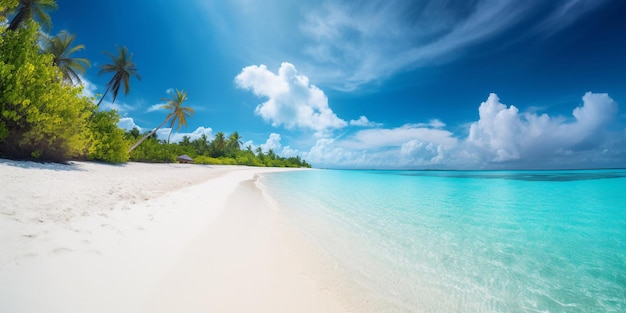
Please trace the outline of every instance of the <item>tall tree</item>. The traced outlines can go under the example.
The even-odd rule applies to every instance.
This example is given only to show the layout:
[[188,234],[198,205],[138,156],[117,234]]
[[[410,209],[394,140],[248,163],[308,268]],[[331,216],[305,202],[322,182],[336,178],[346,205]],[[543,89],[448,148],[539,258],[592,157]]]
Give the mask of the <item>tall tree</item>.
[[58,8],[55,0],[19,0],[19,5],[12,11],[16,12],[7,30],[15,31],[24,23],[28,20],[33,18],[39,21],[40,25],[46,30],[50,29],[51,25],[51,18],[46,12],[46,10],[53,10]]
[[241,150],[241,145],[243,144],[241,140],[242,138],[238,133],[236,130],[235,132],[231,133],[228,139],[227,144],[227,149],[231,154],[235,154],[239,151]]
[[183,107],[182,105],[187,99],[187,91],[175,89],[177,90],[171,92],[173,98],[163,98],[162,100],[168,101],[160,107],[163,109],[171,110],[166,117],[166,118],[159,126],[143,137],[129,149],[129,153],[133,150],[147,138],[155,133],[159,129],[167,123],[170,123],[170,127],[171,129],[169,134],[167,143],[169,144],[170,138],[175,124],[178,130],[182,126],[186,126],[187,122],[187,118],[192,116],[194,112],[193,108],[189,107]]
[[176,130],[179,130],[181,126],[187,126],[187,117],[192,117],[195,112],[192,107],[183,107],[182,105],[187,99],[187,93],[183,90],[177,90],[171,92],[172,98],[161,98],[167,103],[160,107],[163,109],[170,110],[170,112],[165,119],[170,121],[170,131],[167,143],[169,144],[171,135],[174,129],[175,124],[176,126]]
[[106,73],[114,73],[114,75],[108,84],[105,92],[97,105],[99,106],[111,88],[113,92],[113,102],[115,101],[120,88],[123,83],[125,96],[129,93],[130,89],[129,81],[132,75],[141,80],[141,76],[136,72],[138,71],[135,64],[132,60],[133,54],[128,52],[127,47],[118,47],[118,57],[109,52],[105,51],[104,53],[108,55],[114,63],[102,65],[99,75]]
[[219,157],[224,156],[224,154],[226,146],[226,140],[225,136],[223,132],[217,132],[214,139],[211,143],[212,149],[213,147],[213,152],[215,157]]
[[43,37],[43,52],[54,55],[53,64],[57,66],[61,72],[65,82],[72,84],[81,83],[78,73],[83,74],[90,65],[89,59],[81,58],[73,58],[72,54],[85,48],[82,44],[71,47],[76,35],[70,34],[63,29],[60,33],[53,37]]

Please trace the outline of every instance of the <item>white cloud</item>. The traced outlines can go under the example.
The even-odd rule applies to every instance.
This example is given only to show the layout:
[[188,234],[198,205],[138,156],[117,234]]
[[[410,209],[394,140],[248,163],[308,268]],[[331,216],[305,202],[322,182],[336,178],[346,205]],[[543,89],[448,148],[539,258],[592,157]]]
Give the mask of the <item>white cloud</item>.
[[[112,103],[107,100],[103,100],[100,105],[100,110],[115,110],[121,113],[123,113],[135,110],[135,107],[125,103],[119,101]],[[80,78],[83,89],[81,95],[87,97],[92,98],[96,96],[97,86],[89,80],[83,76],[79,74],[79,78]],[[98,103],[101,98],[96,98],[94,103]]]
[[557,0],[548,5],[543,2],[529,1],[522,2],[513,0],[495,1],[482,0],[469,2],[460,5],[456,2],[442,1],[409,1],[376,0],[358,4],[345,1],[329,2],[307,13],[300,25],[304,38],[308,39],[303,49],[313,64],[301,63],[313,69],[320,69],[313,76],[323,82],[333,84],[339,89],[353,90],[369,82],[384,79],[405,70],[454,60],[468,48],[493,38],[523,23],[539,21],[536,28],[526,27],[528,33],[560,31],[602,4],[607,0]]
[[[173,132],[170,139],[170,143],[174,143],[181,142],[185,136],[190,137],[190,140],[194,140],[200,138],[203,134],[207,136],[211,141],[214,136],[212,128],[201,126],[197,128],[192,132]],[[167,140],[170,133],[171,128],[161,128],[156,132],[158,140]]]
[[292,157],[299,156],[303,153],[302,152],[296,149],[294,149],[289,146],[285,146],[280,154],[281,156],[286,157]]
[[483,102],[479,108],[480,119],[471,125],[467,143],[472,146],[479,148],[474,154],[480,160],[491,162],[513,161],[523,159],[533,159],[560,156],[596,147],[601,143],[605,132],[604,126],[616,116],[618,109],[617,104],[606,94],[596,94],[589,92],[582,97],[583,104],[572,111],[572,118],[552,117],[546,114],[527,113],[521,114],[515,106],[507,106],[501,103],[496,94],[491,94],[486,102]]
[[611,130],[611,123],[618,115],[618,104],[606,94],[596,94],[589,92],[582,97],[582,104],[572,110],[571,116],[567,117],[525,112],[520,112],[518,107],[503,105],[497,95],[492,94],[478,107],[479,119],[470,125],[468,133],[456,135],[444,129],[445,124],[439,120],[393,128],[365,129],[339,139],[324,138],[318,140],[303,156],[307,161],[318,167],[397,168],[535,168],[553,168],[626,166],[626,130]]
[[255,150],[257,146],[255,145],[254,144],[252,140],[247,140],[249,141],[243,142],[244,143],[240,146],[244,149],[248,149],[247,148],[249,145],[253,151]]
[[121,113],[123,113],[135,110],[136,109],[132,106],[125,103],[122,103],[118,101],[114,103],[111,103],[111,102],[107,100],[103,100],[100,105],[100,110],[115,110]]
[[119,119],[118,126],[123,129],[128,131],[134,129],[132,128],[137,128],[141,131],[139,132],[144,132],[144,130],[134,122],[133,118],[127,117],[123,117]]
[[348,126],[345,121],[337,117],[329,107],[327,98],[323,91],[311,84],[306,76],[297,73],[295,66],[285,62],[281,66],[277,74],[272,73],[265,65],[245,67],[240,74],[236,76],[235,81],[239,88],[250,90],[257,96],[269,98],[268,100],[256,107],[255,113],[276,127],[283,125],[288,129],[300,128],[313,130],[320,134],[332,129],[336,129]]
[[266,152],[270,150],[271,149],[275,152],[279,149],[281,148],[281,138],[280,134],[275,133],[271,133],[269,137],[266,141],[265,143],[260,145],[261,149]]
[[381,123],[377,123],[370,121],[369,120],[366,116],[360,116],[359,119],[355,120],[351,120],[349,123],[350,126],[372,127],[378,127],[383,125]]
[[[541,1],[495,0],[451,1],[429,0],[412,1],[400,0],[379,0],[357,1],[342,0],[324,1],[296,1],[267,0],[263,1],[197,1],[200,9],[208,15],[206,19],[226,37],[221,41],[239,59],[248,60],[253,59],[266,64],[274,64],[288,59],[318,84],[344,90],[353,90],[373,81],[381,81],[403,71],[454,61],[479,45],[491,42],[496,46],[506,46],[523,38],[534,37],[538,34],[553,33],[563,30],[610,0],[563,0]],[[513,30],[516,36],[499,36]],[[245,40],[232,40],[232,38],[245,38]]]
[[80,85],[82,85],[83,89],[81,94],[82,96],[91,98],[95,96],[95,91],[97,90],[97,86],[90,81],[82,75],[78,74],[78,76],[81,81]]
[[376,148],[398,146],[409,141],[414,140],[425,142],[431,142],[449,147],[456,146],[457,140],[453,137],[451,132],[444,130],[426,127],[418,124],[419,125],[405,125],[401,127],[388,129],[389,128],[365,129],[357,132],[346,140],[342,141],[341,145],[347,148],[353,149]]
[[537,25],[537,30],[551,35],[565,28],[573,23],[588,12],[596,9],[607,2],[607,0],[565,0],[555,5],[553,10],[541,23]]
[[151,106],[145,111],[150,112],[160,111],[163,110],[162,107],[165,104],[161,103],[159,103]]
[[436,128],[442,128],[446,126],[447,125],[438,119],[433,119],[427,124],[431,127]]

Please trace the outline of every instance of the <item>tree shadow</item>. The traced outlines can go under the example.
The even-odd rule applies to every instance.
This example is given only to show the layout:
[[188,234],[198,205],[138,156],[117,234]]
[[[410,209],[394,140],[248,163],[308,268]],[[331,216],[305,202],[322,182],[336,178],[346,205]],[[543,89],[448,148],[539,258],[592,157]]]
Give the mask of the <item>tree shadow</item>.
[[86,171],[82,169],[76,164],[72,162],[62,163],[45,162],[25,161],[21,161],[6,159],[0,159],[0,165],[4,165],[14,167],[26,169],[42,169],[58,171]]

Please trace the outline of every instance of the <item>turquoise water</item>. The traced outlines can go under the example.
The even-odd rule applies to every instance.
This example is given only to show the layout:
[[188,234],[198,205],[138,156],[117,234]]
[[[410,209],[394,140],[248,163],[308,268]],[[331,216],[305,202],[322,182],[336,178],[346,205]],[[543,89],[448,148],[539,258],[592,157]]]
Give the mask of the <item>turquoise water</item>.
[[377,297],[371,303],[387,303],[390,311],[413,312],[626,312],[626,170],[578,171],[357,171],[314,170],[271,174],[261,177],[259,182],[280,205],[280,212],[333,258],[341,270],[348,273],[355,285]]

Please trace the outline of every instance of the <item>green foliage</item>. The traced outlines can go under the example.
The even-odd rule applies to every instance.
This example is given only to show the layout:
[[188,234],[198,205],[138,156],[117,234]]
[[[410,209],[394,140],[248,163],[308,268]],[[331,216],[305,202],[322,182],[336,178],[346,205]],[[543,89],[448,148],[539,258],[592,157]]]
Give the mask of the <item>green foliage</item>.
[[187,118],[193,116],[194,112],[195,113],[193,108],[189,107],[183,107],[182,105],[187,99],[187,93],[183,90],[177,90],[171,92],[172,98],[164,98],[160,99],[167,102],[160,108],[162,108],[170,111],[166,117],[166,120],[169,121],[171,130],[170,131],[167,142],[169,143],[172,132],[176,124],[176,130],[179,130],[181,126],[187,126]]
[[130,77],[134,76],[141,80],[141,76],[139,75],[135,64],[132,60],[133,54],[128,52],[127,47],[118,47],[118,57],[109,52],[103,52],[110,57],[113,62],[112,64],[106,64],[102,65],[99,75],[106,73],[112,73],[114,75],[107,85],[107,89],[97,105],[98,107],[110,89],[113,93],[113,103],[115,101],[121,86],[123,86],[125,95],[129,94],[130,88]]
[[7,17],[8,11],[14,8],[19,4],[18,0],[0,0],[0,23],[5,22]]
[[[130,160],[135,161],[142,162],[171,163],[175,162],[177,156],[185,153],[178,153],[179,151],[177,145],[169,145],[165,143],[162,143],[154,137],[149,137],[140,145],[135,148],[130,154]],[[126,134],[127,138],[129,137],[128,131]]]
[[[142,162],[175,162],[177,156],[184,154],[191,156],[196,164],[229,165],[241,165],[267,167],[311,167],[306,161],[302,160],[299,156],[295,157],[286,158],[278,156],[272,151],[268,151],[267,155],[258,149],[261,152],[256,156],[250,147],[243,150],[238,149],[241,138],[236,132],[227,139],[223,132],[217,132],[214,141],[209,141],[205,135],[192,141],[188,138],[177,144],[169,144],[165,141],[161,141],[157,140],[155,135],[151,136],[130,153],[130,160]],[[137,130],[126,132],[126,138],[131,141],[136,140],[139,136]],[[237,147],[231,142],[233,139],[238,141]]]
[[63,85],[58,70],[52,63],[52,55],[40,55],[37,43],[37,28],[35,22],[28,22],[27,26],[16,31],[5,32],[0,43],[0,110],[0,123],[4,136],[0,145],[0,154],[7,157],[18,158],[32,158],[44,160],[61,161],[85,155],[89,137],[87,123],[94,109],[90,99],[79,96],[83,88]]
[[94,114],[90,121],[89,125],[92,135],[92,141],[88,158],[91,160],[96,160],[114,163],[120,163],[128,161],[129,157],[128,151],[129,143],[124,136],[124,131],[117,126],[120,116],[116,111],[99,111]]
[[34,18],[38,20],[45,29],[49,29],[51,26],[51,19],[46,10],[53,10],[58,7],[55,0],[20,0],[16,1],[8,1],[7,3],[16,5],[9,7],[15,9],[15,14],[12,19],[8,29],[15,32],[21,26],[25,25]]
[[84,58],[78,58],[72,57],[72,54],[86,48],[81,44],[72,47],[75,36],[62,29],[55,37],[42,36],[43,51],[53,55],[53,64],[58,67],[63,76],[64,81],[69,84],[76,83],[81,83],[79,75],[85,73],[86,69],[90,67],[90,61]]

